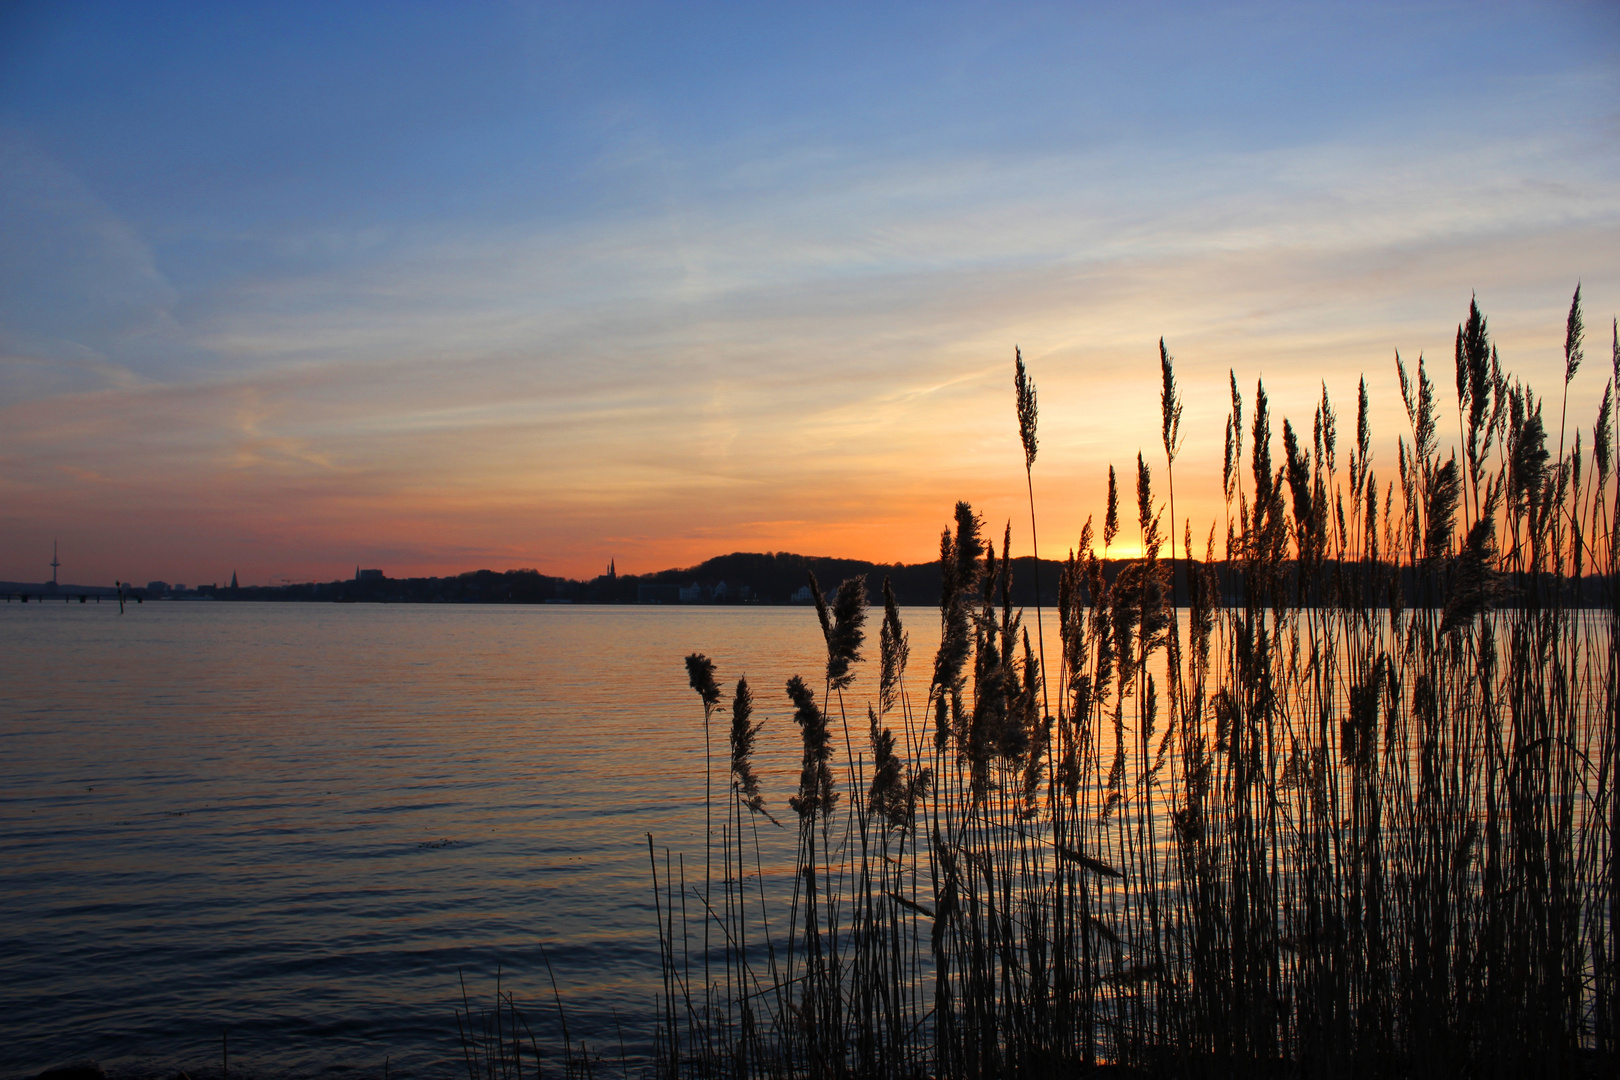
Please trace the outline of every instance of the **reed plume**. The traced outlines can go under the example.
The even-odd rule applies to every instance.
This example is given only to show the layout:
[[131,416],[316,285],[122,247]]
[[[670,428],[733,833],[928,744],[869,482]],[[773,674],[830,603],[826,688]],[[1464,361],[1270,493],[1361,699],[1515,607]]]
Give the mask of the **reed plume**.
[[1113,467],[1110,463],[1109,469],[1103,538],[1105,555],[1119,531],[1118,496],[1116,476]]
[[800,677],[796,675],[787,682],[787,693],[795,708],[794,719],[800,725],[803,748],[799,793],[789,800],[791,808],[804,820],[829,816],[839,797],[829,763],[833,754],[826,716],[817,704],[813,693]]
[[965,666],[972,647],[973,594],[978,588],[979,557],[984,549],[980,534],[982,523],[966,502],[958,502],[955,509],[955,533],[945,529],[941,536],[941,644],[936,654],[929,695],[936,722],[936,745],[942,749],[953,729],[959,729],[963,718],[962,699]]
[[909,776],[905,760],[897,754],[894,732],[888,727],[881,724],[876,712],[868,708],[869,736],[872,755],[873,777],[868,793],[868,811],[889,829],[908,830],[912,827],[919,799],[925,794],[931,782],[932,771],[926,767]]
[[752,722],[753,696],[745,677],[738,679],[733,700],[730,739],[731,776],[733,785],[743,803],[751,812],[764,815],[775,824],[780,825],[765,807],[764,798],[760,790],[760,780],[752,765],[752,757],[755,741],[765,721]]
[[709,658],[699,652],[687,656],[685,660],[690,685],[699,695],[704,707],[706,717],[720,701],[721,693],[715,679],[715,665]]
[[884,616],[880,631],[880,657],[879,712],[885,715],[895,707],[910,654],[909,638],[902,626],[898,606],[889,576],[885,575],[882,588],[884,607]]
[[833,691],[843,691],[854,681],[853,666],[861,661],[860,649],[864,641],[864,626],[867,615],[866,585],[863,578],[857,577],[847,579],[841,583],[830,606],[823,595],[812,571],[809,580],[828,654],[826,673],[827,682]]

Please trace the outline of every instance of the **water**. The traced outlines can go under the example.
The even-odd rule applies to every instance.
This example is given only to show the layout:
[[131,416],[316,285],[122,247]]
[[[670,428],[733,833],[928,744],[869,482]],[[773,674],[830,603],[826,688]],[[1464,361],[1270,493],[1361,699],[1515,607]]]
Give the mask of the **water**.
[[[648,1054],[659,971],[647,837],[686,859],[688,885],[700,881],[705,837],[702,707],[688,686],[682,656],[700,650],[716,659],[723,684],[746,672],[766,724],[756,759],[770,806],[782,819],[798,777],[799,737],[781,686],[797,672],[819,689],[824,651],[814,613],[803,608],[612,608],[150,603],[119,612],[106,604],[0,604],[0,1080],[19,1079],[74,1058],[96,1057],[117,1077],[219,1077],[221,1032],[229,1029],[232,1074],[250,1080],[323,1075],[451,1077],[463,1070],[455,1017],[463,972],[476,1007],[491,1003],[497,973],[526,1009],[543,1047],[556,1053],[558,1027],[542,945],[552,962],[570,1027],[617,1073],[621,1033],[632,1076]],[[938,638],[936,611],[907,610],[914,662],[909,687],[920,695]],[[764,829],[765,889],[784,891],[794,834]],[[868,663],[850,696],[858,741],[873,674]],[[729,709],[721,708],[712,734],[722,769]],[[1048,658],[1056,658],[1055,619],[1047,618]]]
[[[0,614],[0,1077],[25,1077],[72,1058],[95,1057],[116,1076],[211,1075],[219,1069],[222,1030],[229,1029],[232,1074],[270,1078],[347,1069],[362,1075],[447,1076],[463,1070],[454,1014],[463,970],[470,993],[488,1004],[498,964],[543,1038],[555,1034],[542,943],[554,967],[573,1033],[618,1066],[618,1016],[631,1060],[646,1052],[658,962],[646,833],[700,867],[703,847],[703,735],[699,699],[687,686],[682,656],[700,650],[717,659],[722,684],[746,671],[767,724],[758,759],[770,804],[780,812],[797,778],[798,738],[781,685],[796,672],[818,685],[824,649],[813,613],[802,608],[685,609],[147,603],[120,617],[114,605],[8,605]],[[937,612],[907,611],[914,653],[925,665],[937,639]],[[716,748],[724,742],[726,717],[716,717]]]

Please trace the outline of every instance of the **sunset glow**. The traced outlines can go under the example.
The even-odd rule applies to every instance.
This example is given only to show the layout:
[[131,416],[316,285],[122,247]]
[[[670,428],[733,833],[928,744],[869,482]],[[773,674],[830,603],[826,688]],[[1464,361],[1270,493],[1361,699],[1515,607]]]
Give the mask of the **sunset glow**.
[[[1163,465],[1157,427],[1160,336],[1174,355],[1186,405],[1177,508],[1201,542],[1224,510],[1216,501],[1230,369],[1247,397],[1263,377],[1276,416],[1308,420],[1323,380],[1345,418],[1364,373],[1375,402],[1376,468],[1393,477],[1401,415],[1393,356],[1427,359],[1449,402],[1453,335],[1476,294],[1507,367],[1551,396],[1562,386],[1564,316],[1581,283],[1593,357],[1606,357],[1620,283],[1620,15],[1612,5],[1237,6],[1037,8],[905,7],[784,10],[525,6],[307,7],[20,5],[0,19],[0,580],[41,581],[58,538],[65,581],[327,581],[373,565],[395,576],[523,567],[574,577],[685,566],[727,551],[783,551],[913,563],[932,558],[954,501],[967,498],[1026,552],[1029,528],[1011,380],[1016,345],[1039,388],[1042,555],[1059,557],[1101,505],[1107,466]],[[1570,424],[1591,425],[1606,376],[1596,360],[1570,387]]]

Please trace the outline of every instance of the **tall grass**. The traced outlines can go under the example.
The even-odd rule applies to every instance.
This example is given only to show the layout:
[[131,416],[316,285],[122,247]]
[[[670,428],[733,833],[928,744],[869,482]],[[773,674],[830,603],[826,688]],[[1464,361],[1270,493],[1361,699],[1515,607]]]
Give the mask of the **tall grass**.
[[[909,642],[886,581],[875,698],[861,711],[845,698],[865,659],[866,583],[846,580],[829,601],[811,578],[828,657],[820,687],[797,675],[785,688],[803,741],[802,776],[784,816],[799,838],[789,891],[770,897],[756,830],[773,825],[751,766],[753,691],[741,681],[735,691],[718,899],[707,858],[701,895],[650,841],[664,968],[657,1069],[666,1076],[1063,1076],[1100,1067],[1163,1075],[1568,1075],[1614,1067],[1620,1024],[1613,932],[1620,885],[1616,862],[1617,587],[1614,381],[1620,378],[1620,343],[1589,446],[1545,427],[1542,396],[1502,370],[1483,315],[1473,305],[1456,343],[1457,445],[1442,449],[1438,393],[1426,365],[1397,363],[1407,421],[1389,480],[1375,474],[1365,380],[1359,388],[1354,442],[1340,452],[1336,412],[1325,389],[1307,428],[1283,421],[1279,459],[1263,385],[1247,409],[1233,374],[1223,473],[1225,516],[1197,547],[1190,522],[1167,521],[1146,459],[1136,460],[1138,558],[1105,559],[1121,528],[1113,468],[1099,557],[1089,521],[1059,580],[1057,677],[1053,687],[1012,599],[1010,524],[998,545],[965,502],[941,537],[940,646],[923,681],[908,674]],[[1161,341],[1162,435],[1168,476],[1182,437],[1172,359]],[[1019,356],[1016,383],[1027,479],[1035,457],[1035,396]],[[1578,291],[1569,318],[1563,400],[1584,356]],[[687,660],[708,723],[721,698],[707,658]]]

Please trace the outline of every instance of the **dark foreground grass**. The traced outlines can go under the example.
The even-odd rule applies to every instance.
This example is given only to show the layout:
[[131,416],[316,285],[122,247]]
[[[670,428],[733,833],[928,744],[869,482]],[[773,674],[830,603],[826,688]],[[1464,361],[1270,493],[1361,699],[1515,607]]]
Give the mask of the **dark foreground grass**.
[[[1099,541],[1088,523],[1062,574],[1051,677],[1011,600],[1009,529],[997,546],[966,503],[942,536],[941,646],[924,678],[912,678],[900,614],[886,588],[873,699],[857,707],[847,696],[867,644],[867,583],[848,580],[828,599],[812,579],[828,657],[824,674],[786,686],[804,743],[802,780],[782,815],[799,836],[791,890],[769,895],[755,832],[768,808],[751,768],[753,691],[741,681],[730,694],[729,797],[715,798],[701,884],[650,846],[664,960],[656,1068],[661,1076],[1064,1076],[1098,1072],[1151,1076],[1612,1076],[1620,1023],[1615,981],[1617,622],[1613,379],[1594,429],[1566,438],[1562,402],[1583,358],[1579,295],[1571,309],[1558,432],[1549,430],[1541,397],[1502,371],[1477,307],[1457,333],[1457,446],[1443,450],[1436,388],[1423,362],[1399,372],[1408,420],[1391,479],[1375,475],[1363,381],[1353,444],[1341,449],[1326,389],[1307,430],[1284,421],[1278,459],[1263,386],[1246,404],[1233,377],[1223,482],[1227,516],[1199,542],[1155,493],[1150,462],[1136,460],[1136,559],[1108,561],[1122,529],[1113,472]],[[1180,404],[1170,355],[1161,349],[1166,481],[1180,441]],[[696,655],[687,664],[708,725],[726,716],[713,662]],[[1034,388],[1018,360],[1017,409],[1028,469],[1036,457]]]

